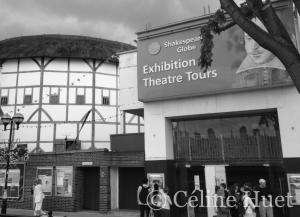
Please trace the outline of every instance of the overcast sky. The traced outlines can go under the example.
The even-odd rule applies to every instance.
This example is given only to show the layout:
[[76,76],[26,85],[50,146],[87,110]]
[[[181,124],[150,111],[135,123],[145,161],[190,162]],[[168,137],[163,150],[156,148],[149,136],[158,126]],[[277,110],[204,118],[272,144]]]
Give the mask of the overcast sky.
[[207,13],[209,4],[212,13],[219,5],[218,0],[0,0],[0,40],[7,38],[25,35],[48,34],[65,34],[84,35],[109,39],[134,44],[133,41],[136,37],[135,32],[145,29],[146,24],[151,24],[152,27],[195,17],[199,16],[204,14],[204,6]]

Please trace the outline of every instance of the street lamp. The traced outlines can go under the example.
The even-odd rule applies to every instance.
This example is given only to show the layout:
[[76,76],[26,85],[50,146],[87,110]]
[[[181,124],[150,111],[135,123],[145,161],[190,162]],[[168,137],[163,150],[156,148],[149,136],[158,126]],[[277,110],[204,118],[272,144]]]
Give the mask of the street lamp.
[[[6,214],[7,206],[7,191],[8,173],[10,165],[10,156],[12,141],[12,132],[13,130],[17,130],[19,129],[19,125],[23,122],[24,118],[23,114],[17,113],[11,118],[12,117],[8,114],[4,114],[1,118],[1,121],[4,126],[4,131],[6,131],[7,129],[7,127],[10,123],[10,127],[8,130],[10,130],[9,134],[8,147],[5,154],[6,165],[5,182],[4,190],[3,195],[3,199],[1,211],[1,214]],[[15,127],[16,124],[16,129]]]

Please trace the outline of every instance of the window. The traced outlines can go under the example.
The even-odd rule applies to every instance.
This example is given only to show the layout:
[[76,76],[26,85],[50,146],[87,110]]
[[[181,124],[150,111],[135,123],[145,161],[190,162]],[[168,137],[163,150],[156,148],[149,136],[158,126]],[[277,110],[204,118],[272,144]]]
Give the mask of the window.
[[1,105],[8,105],[8,97],[6,96],[2,96],[1,99]]
[[71,166],[57,166],[56,169],[56,191],[55,191],[57,196],[64,196],[71,197],[72,195],[72,189],[73,171],[73,167]]
[[110,98],[106,96],[103,96],[102,99],[102,104],[105,105],[110,105]]
[[81,105],[85,104],[85,95],[77,95],[76,98],[76,104]]
[[[7,193],[7,197],[11,199],[11,198],[18,199],[20,195],[20,188],[23,187],[19,184],[21,184],[21,172],[19,168],[15,169],[10,169],[8,172],[8,180]],[[0,183],[0,194],[1,198],[3,197],[4,185],[4,178],[1,177],[5,177],[6,171],[5,169],[0,169],[0,178],[1,176]]]
[[42,189],[43,193],[47,196],[51,196],[52,194],[52,181],[53,167],[38,167],[37,170],[37,178],[42,180]]
[[59,104],[59,95],[55,94],[51,95],[50,96],[49,103],[52,104]]
[[32,104],[32,95],[25,95],[24,98],[24,104],[27,105]]

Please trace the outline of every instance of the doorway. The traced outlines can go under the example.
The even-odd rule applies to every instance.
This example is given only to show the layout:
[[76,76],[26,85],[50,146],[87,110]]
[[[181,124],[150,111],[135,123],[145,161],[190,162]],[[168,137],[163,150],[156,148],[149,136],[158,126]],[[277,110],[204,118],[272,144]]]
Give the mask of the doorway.
[[82,169],[83,173],[83,207],[81,207],[85,210],[99,210],[99,192],[100,178],[99,173],[100,175],[100,168],[98,167],[88,167]]
[[121,209],[125,209],[136,210],[139,208],[136,201],[137,201],[137,189],[139,185],[141,185],[142,180],[145,176],[145,172],[144,168],[140,167],[141,168],[133,168],[135,167],[130,168],[120,167],[119,170],[119,208]]
[[225,168],[226,172],[226,176],[227,184],[228,186],[232,186],[233,184],[237,184],[242,187],[245,183],[251,183],[253,187],[258,185],[258,182],[261,177],[262,178],[268,181],[270,181],[269,176],[268,167],[260,166],[228,166]]
[[[189,195],[197,196],[198,202],[194,204],[196,207],[190,209],[194,209],[194,210],[190,212],[194,213],[194,217],[207,217],[207,211],[206,204],[207,206],[206,195],[206,190],[205,177],[204,166],[193,166],[187,169],[188,181],[188,189]],[[199,188],[200,192],[195,192],[195,186],[199,186]],[[203,192],[201,196],[201,191]]]

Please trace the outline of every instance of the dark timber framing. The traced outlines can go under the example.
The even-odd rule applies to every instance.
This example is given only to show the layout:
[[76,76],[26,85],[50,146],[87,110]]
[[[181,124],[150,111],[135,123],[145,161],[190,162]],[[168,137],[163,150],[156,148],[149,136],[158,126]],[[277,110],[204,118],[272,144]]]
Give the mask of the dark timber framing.
[[[90,124],[92,128],[91,140],[81,140],[85,143],[91,143],[91,148],[95,150],[96,143],[108,143],[108,140],[96,140],[96,124],[105,125],[114,125],[116,134],[119,132],[120,119],[119,114],[120,114],[118,102],[119,98],[118,94],[119,88],[119,77],[118,64],[115,62],[110,62],[105,59],[100,60],[94,59],[79,59],[86,63],[91,70],[71,71],[71,62],[74,58],[63,58],[63,60],[67,61],[67,70],[47,70],[47,65],[57,58],[38,57],[34,58],[20,58],[16,59],[17,66],[16,71],[8,71],[1,73],[4,75],[16,75],[16,86],[9,86],[0,88],[0,95],[3,90],[9,91],[8,95],[13,95],[9,92],[15,91],[14,101],[3,107],[11,107],[15,113],[18,112],[22,112],[23,102],[18,102],[18,98],[21,90],[24,98],[25,89],[31,89],[33,98],[32,104],[24,106],[33,111],[26,115],[24,123],[19,127],[24,128],[36,128],[36,139],[29,141],[20,141],[23,143],[37,143],[33,151],[41,152],[46,151],[41,149],[41,144],[50,144],[55,142],[57,138],[57,131],[61,125],[68,124],[75,124],[77,134],[81,125],[81,121],[70,120],[70,109],[75,107],[87,106],[92,107],[92,120],[85,123]],[[63,89],[65,98],[63,103],[55,104],[55,106],[65,107],[65,118],[60,120],[53,119],[50,113],[47,112],[47,106],[54,106],[50,102],[45,101],[43,98],[46,93],[45,87],[49,89],[49,91],[54,88]],[[92,95],[92,101],[83,105],[78,105],[76,103],[70,103],[71,88],[75,88],[75,93],[78,88],[83,88],[86,93],[88,88]],[[53,72],[66,73],[67,77],[66,85],[44,84],[45,72]],[[71,73],[85,73],[83,74],[92,73],[92,78],[93,78],[91,86],[83,85],[70,85]],[[40,73],[39,83],[32,85],[23,84],[19,82],[21,73]],[[101,97],[103,94],[103,90],[108,90],[109,96],[112,96],[112,91],[117,95],[113,98],[117,101],[113,104],[107,105],[103,105],[100,101],[96,99],[96,91],[101,90]],[[96,86],[96,75],[107,75],[115,78],[115,87],[108,87]],[[33,61],[40,70],[30,70],[26,69],[22,70],[22,61],[26,61],[29,60]],[[41,131],[46,127],[49,127],[53,129],[52,135],[54,140],[43,140]],[[115,72],[111,73],[106,73],[99,69],[104,63],[113,64]],[[98,106],[102,106],[109,107],[116,112],[111,111],[112,116],[108,117],[101,114],[102,112]],[[129,125],[136,126],[136,123],[126,123]],[[61,98],[61,94],[59,90],[59,98]],[[44,116],[48,118],[41,120]],[[49,92],[49,100],[50,98],[51,92]]]

